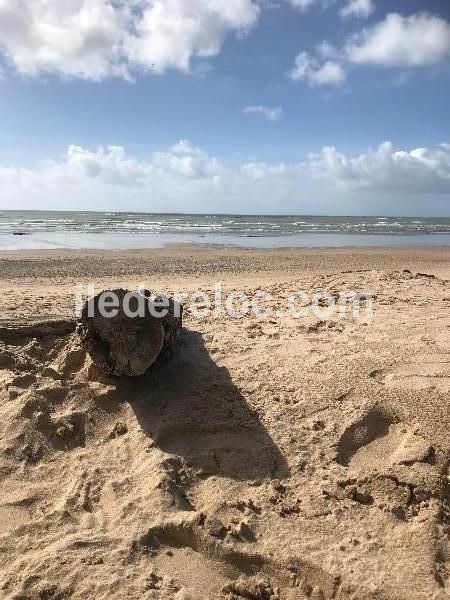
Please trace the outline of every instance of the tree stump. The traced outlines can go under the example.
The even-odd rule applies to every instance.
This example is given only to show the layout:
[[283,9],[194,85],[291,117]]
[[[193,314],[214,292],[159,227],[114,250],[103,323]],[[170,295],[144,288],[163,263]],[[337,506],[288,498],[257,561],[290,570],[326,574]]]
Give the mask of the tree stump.
[[133,377],[142,375],[171,355],[182,326],[182,306],[170,299],[156,295],[149,291],[131,292],[121,289],[102,292],[86,302],[83,308],[77,329],[83,348],[89,353],[95,365],[108,375]]

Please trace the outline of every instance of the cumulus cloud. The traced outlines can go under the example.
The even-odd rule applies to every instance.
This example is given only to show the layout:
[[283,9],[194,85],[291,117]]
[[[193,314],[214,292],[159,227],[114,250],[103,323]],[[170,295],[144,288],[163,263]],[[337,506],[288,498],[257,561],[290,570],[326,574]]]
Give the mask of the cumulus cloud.
[[49,174],[58,173],[68,175],[71,180],[93,180],[110,185],[123,185],[133,187],[139,187],[144,186],[159,175],[164,174],[194,180],[209,179],[213,178],[221,172],[221,166],[218,160],[210,156],[187,140],[180,140],[165,152],[155,152],[149,160],[141,161],[134,157],[128,156],[124,148],[120,146],[113,146],[101,147],[95,151],[88,150],[74,145],[70,146],[63,161],[57,162],[45,162],[43,171]]
[[90,79],[100,79],[109,74],[116,75],[123,72],[121,45],[123,32],[126,27],[125,15],[104,0],[91,0],[87,2],[64,0],[1,0],[0,5],[0,48],[10,63],[21,73],[34,76],[43,71]]
[[[304,80],[311,86],[330,85],[339,85],[346,80],[349,69],[357,65],[380,66],[378,67],[408,69],[435,65],[450,58],[450,23],[441,18],[424,13],[420,13],[407,17],[391,12],[380,22],[347,39],[343,47],[337,49],[326,41],[318,45],[313,54],[303,51],[296,58],[294,68],[287,74],[295,81]],[[358,6],[362,7],[364,3],[357,2]],[[345,9],[351,9],[348,4]],[[407,76],[404,71],[403,78]]]
[[284,0],[289,4],[296,9],[302,12],[305,12],[310,9],[314,7],[320,8],[320,9],[324,10],[328,8],[334,4],[337,0]]
[[450,24],[443,19],[425,13],[421,13],[406,17],[394,13],[387,15],[385,19],[371,28],[365,30],[346,44],[345,53],[349,61],[356,64],[370,64],[391,67],[422,67],[436,64],[450,56]]
[[283,112],[282,107],[271,107],[260,105],[250,106],[244,108],[243,113],[246,114],[255,114],[261,116],[268,121],[275,122],[280,120],[282,116]]
[[450,144],[445,143],[429,148],[418,148],[410,150],[396,149],[392,142],[384,142],[377,147],[359,155],[349,156],[339,152],[335,147],[325,147],[318,153],[311,153],[305,161],[295,164],[287,164],[247,163],[241,166],[241,172],[256,180],[265,179],[269,181],[275,177],[285,178],[295,176],[295,180],[298,184],[307,177],[311,177],[320,182],[346,190],[381,192],[402,192],[412,194],[423,193],[450,194]]
[[171,68],[189,72],[193,59],[217,56],[228,33],[248,30],[258,21],[259,7],[253,0],[118,0],[0,0],[0,51],[12,67],[22,74],[32,76],[47,73],[94,80],[100,80],[110,76],[130,77],[130,72],[139,69],[161,73]]
[[[450,210],[450,144],[444,143],[431,148],[397,149],[390,141],[359,155],[349,156],[330,146],[298,163],[245,162],[232,167],[184,139],[167,150],[155,153],[143,160],[130,155],[120,146],[110,146],[93,150],[71,145],[59,160],[44,160],[33,168],[0,167],[0,208],[61,208],[61,197],[74,209],[122,209],[144,211],[252,212],[281,210],[312,212],[319,210],[345,212],[350,209],[361,214],[379,211],[381,201],[389,212],[401,205],[403,214],[422,212],[425,205],[431,210],[430,196],[434,198],[434,206],[440,206],[440,212]],[[395,193],[395,207],[391,201]]]
[[254,180],[260,180],[267,177],[291,175],[299,174],[301,169],[299,165],[288,165],[284,163],[270,165],[262,162],[252,162],[250,163],[244,163],[240,168],[240,173]]
[[317,45],[316,48],[317,55],[325,59],[340,60],[340,52],[335,46],[331,45],[328,41],[324,40]]
[[352,157],[348,157],[338,151],[333,147],[326,147],[318,154],[311,154],[306,165],[309,172],[316,177],[332,181],[339,185],[351,188],[364,188],[379,191],[399,191],[413,193],[450,193],[450,144],[444,143],[432,148],[418,148],[408,151],[396,149],[391,142],[385,142],[369,152]]
[[375,10],[375,5],[373,0],[348,0],[347,4],[340,10],[340,14],[343,18],[352,17],[357,17],[366,18],[370,16]]
[[346,79],[346,73],[340,63],[331,60],[320,61],[307,52],[301,52],[296,58],[294,68],[288,74],[291,79],[295,81],[305,80],[311,86],[341,85]]
[[162,170],[193,179],[204,179],[213,178],[219,175],[222,169],[221,165],[217,159],[209,156],[198,147],[194,146],[189,140],[182,140],[177,143],[167,152],[158,152],[153,154],[153,165],[160,168]]
[[303,11],[308,9],[313,5],[318,3],[318,0],[287,0],[292,6]]
[[133,62],[142,65],[145,69],[150,66],[160,73],[171,67],[188,72],[193,57],[209,58],[218,54],[226,36],[231,31],[242,31],[251,27],[256,23],[259,13],[258,7],[250,0],[176,0],[147,0],[147,6],[135,23],[135,35],[127,35],[125,44],[127,57]]
[[209,210],[208,205],[212,197],[220,196],[226,186],[226,178],[223,165],[217,160],[186,140],[181,140],[166,151],[156,152],[144,160],[128,154],[121,146],[108,146],[92,150],[72,145],[59,160],[49,159],[39,162],[34,168],[0,167],[0,196],[6,209],[14,206],[62,209],[61,198],[74,209],[84,210],[88,209],[109,210],[113,208],[143,211],[148,210],[189,212],[188,202],[204,211]]

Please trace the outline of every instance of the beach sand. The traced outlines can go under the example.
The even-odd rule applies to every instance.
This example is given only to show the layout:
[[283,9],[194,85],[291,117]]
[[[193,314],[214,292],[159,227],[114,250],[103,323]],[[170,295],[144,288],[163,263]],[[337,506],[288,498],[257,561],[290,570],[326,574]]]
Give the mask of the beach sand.
[[[445,599],[450,593],[449,506],[450,390],[450,249],[359,249],[255,251],[214,248],[171,248],[152,252],[15,252],[0,254],[0,474],[0,597],[7,599],[135,599],[212,600]],[[97,290],[144,285],[163,292],[206,290],[211,294],[218,280],[226,292],[264,290],[273,294],[268,306],[284,313],[268,318],[251,315],[236,320],[225,314],[199,318],[186,309],[182,336],[173,359],[159,369],[137,380],[105,378],[93,367],[73,332],[76,283],[94,283]],[[285,310],[288,296],[294,292],[319,293],[364,292],[373,295],[373,314],[315,315],[295,318]]]

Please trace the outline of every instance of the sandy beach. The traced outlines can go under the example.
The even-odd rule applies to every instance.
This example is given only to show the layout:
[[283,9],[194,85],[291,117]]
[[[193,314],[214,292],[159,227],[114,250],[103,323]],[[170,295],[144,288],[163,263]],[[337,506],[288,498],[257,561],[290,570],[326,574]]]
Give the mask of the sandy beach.
[[[93,252],[28,251],[0,253],[0,398],[2,407],[0,481],[0,597],[13,600],[63,599],[278,600],[444,600],[450,593],[449,503],[450,399],[450,248],[291,250],[254,251],[213,247],[175,247],[153,251]],[[78,343],[74,315],[77,286],[95,285],[96,290],[145,286],[165,293],[202,291],[212,295],[217,281],[225,292],[270,292],[272,317],[249,315],[241,318],[212,314],[200,318],[186,307],[183,331],[173,359],[159,369],[137,379],[102,377]],[[374,309],[321,316],[307,309],[301,318],[286,310],[288,297],[299,290],[309,295],[371,294]]]

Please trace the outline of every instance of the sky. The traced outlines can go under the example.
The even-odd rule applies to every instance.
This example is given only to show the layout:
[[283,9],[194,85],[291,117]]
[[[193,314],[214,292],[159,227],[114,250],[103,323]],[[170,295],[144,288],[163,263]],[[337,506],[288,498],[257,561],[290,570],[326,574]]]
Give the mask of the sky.
[[150,212],[450,216],[450,1],[441,0],[0,0],[0,209],[94,210]]

